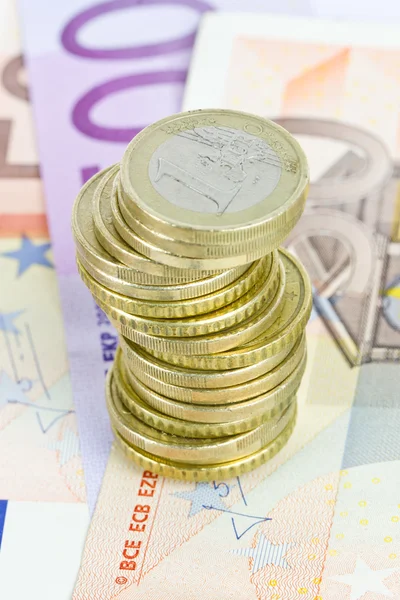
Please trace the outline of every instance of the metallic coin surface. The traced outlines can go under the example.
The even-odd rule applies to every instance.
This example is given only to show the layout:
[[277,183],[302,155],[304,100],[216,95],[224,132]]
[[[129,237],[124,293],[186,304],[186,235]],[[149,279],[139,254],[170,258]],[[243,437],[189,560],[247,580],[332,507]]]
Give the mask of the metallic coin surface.
[[[166,362],[180,366],[189,366],[196,369],[202,369],[202,360],[197,359],[198,355],[206,355],[220,353],[226,350],[237,347],[260,336],[279,316],[285,291],[286,275],[283,264],[279,259],[279,273],[272,276],[274,265],[269,276],[270,284],[264,284],[264,290],[265,296],[263,301],[258,303],[259,309],[238,324],[208,336],[194,337],[184,340],[177,340],[171,339],[163,343],[154,338],[141,344],[150,354]],[[126,337],[132,341],[136,342],[138,336],[128,331]],[[195,356],[197,361],[190,360],[189,356]],[[270,298],[275,289],[275,296]],[[245,315],[241,311],[241,316]],[[195,361],[198,365],[194,366]]]
[[149,426],[169,434],[193,438],[219,438],[234,435],[252,430],[267,421],[279,418],[294,399],[294,395],[299,385],[286,385],[285,391],[295,390],[291,396],[277,392],[263,403],[265,410],[260,409],[253,414],[251,407],[243,407],[242,416],[237,409],[237,418],[232,414],[228,406],[220,407],[198,407],[196,414],[193,410],[193,417],[199,416],[199,420],[175,416],[174,412],[185,415],[185,406],[177,406],[175,411],[171,405],[168,413],[156,409],[140,397],[129,384],[125,367],[119,355],[113,367],[113,388],[119,399],[132,414]]
[[[266,270],[261,273],[259,280],[251,289],[229,305],[206,314],[180,319],[152,319],[130,314],[118,308],[109,305],[97,295],[98,289],[94,287],[91,290],[99,304],[121,334],[146,348],[155,349],[159,352],[180,350],[193,353],[207,351],[215,342],[206,337],[236,326],[247,319],[265,305],[269,307],[271,297],[281,290],[283,294],[284,285],[278,286],[280,279],[278,256],[273,252],[271,261],[266,263]],[[235,343],[236,339],[230,343],[224,339],[224,347],[232,347]],[[195,338],[201,336],[200,340]],[[175,340],[169,338],[180,338]]]
[[[123,217],[115,195],[111,197],[111,210],[113,217],[113,225],[123,240],[133,249],[141,254],[158,263],[181,269],[209,271],[216,271],[241,265],[250,263],[262,257],[267,253],[261,243],[257,245],[255,250],[248,250],[243,254],[237,254],[214,257],[206,258],[198,258],[187,256],[183,254],[175,254],[169,251],[165,250],[163,246],[156,246],[154,241],[150,242],[136,233]],[[164,240],[160,238],[158,241],[162,244]]]
[[[104,185],[104,177],[108,178],[117,171],[118,167],[110,167],[96,174],[84,185],[77,197],[73,207],[72,216],[72,229],[75,242],[80,255],[84,257],[94,268],[99,269],[104,273],[128,284],[151,285],[165,285],[174,283],[174,278],[170,279],[128,267],[109,254],[99,242],[94,232],[93,217],[93,201],[96,191],[100,185]],[[178,283],[182,284],[182,278],[178,277]]]
[[133,314],[153,319],[175,319],[191,317],[217,310],[230,304],[254,287],[266,271],[271,270],[272,255],[268,256],[252,264],[243,275],[227,286],[213,293],[193,299],[169,302],[133,299],[113,291],[102,285],[91,276],[77,258],[78,270],[83,281],[92,292],[94,296],[110,307],[115,307],[129,314]]
[[279,417],[268,421],[250,431],[232,436],[212,439],[187,438],[168,434],[147,425],[135,417],[121,402],[114,388],[113,376],[111,372],[108,382],[106,395],[107,405],[111,422],[113,426],[128,442],[145,451],[165,459],[200,465],[239,459],[254,453],[264,447],[279,435],[294,416],[297,404],[293,401]]
[[[236,264],[247,264],[252,256],[258,258],[267,254],[277,247],[275,237],[265,236],[243,241],[239,244],[221,244],[217,245],[205,244],[194,244],[164,235],[148,227],[134,217],[125,203],[121,190],[121,183],[118,177],[114,186],[115,197],[112,202],[112,209],[116,227],[123,238],[129,243],[129,232],[126,232],[126,225],[143,240],[176,256],[197,259],[212,259],[219,262],[209,264],[225,265]],[[297,221],[297,217],[294,222],[290,221],[285,224],[286,236],[290,233]],[[167,264],[179,264],[165,261],[161,255],[158,260]],[[136,239],[132,246],[136,248]],[[279,237],[285,232],[280,231]]]
[[[306,365],[306,353],[304,353],[300,362],[294,370],[276,387],[255,397],[234,403],[203,405],[186,404],[169,399],[154,393],[145,398],[139,393],[132,392],[135,397],[140,397],[143,403],[152,408],[154,413],[161,414],[178,421],[181,427],[181,421],[187,421],[192,431],[202,431],[202,426],[207,427],[211,424],[219,424],[224,432],[217,435],[231,435],[240,431],[246,431],[282,413],[299,387]],[[114,378],[118,379],[118,370],[124,381],[129,380],[129,375],[120,358],[117,369],[114,373]],[[149,418],[143,418],[135,412],[136,416],[155,428],[154,422],[149,422]],[[131,405],[124,402],[127,407],[131,409]],[[173,432],[180,436],[186,434]],[[233,428],[228,430],[231,423]],[[132,386],[125,386],[132,390]],[[197,433],[194,437],[201,437]],[[213,433],[210,437],[214,437]]]
[[127,266],[154,276],[167,278],[170,284],[197,279],[203,278],[213,273],[204,271],[183,269],[178,269],[157,263],[132,249],[120,236],[114,226],[111,209],[111,199],[114,179],[119,167],[117,166],[108,171],[100,182],[95,191],[92,203],[94,231],[98,240],[105,250],[116,259]]
[[[247,318],[237,325],[226,329],[219,333],[192,337],[161,337],[134,330],[130,327],[126,327],[127,318],[125,314],[122,319],[115,318],[115,312],[98,299],[95,300],[106,313],[113,324],[123,337],[141,346],[154,356],[159,357],[170,356],[174,353],[181,353],[185,356],[221,352],[225,349],[233,348],[244,342],[254,338],[276,320],[283,294],[284,287],[280,285],[271,301],[265,297],[265,308],[257,312],[258,319]],[[163,327],[165,331],[168,323],[165,321]],[[272,294],[272,287],[266,291]]]
[[[136,298],[156,302],[177,302],[201,297],[218,291],[231,284],[239,277],[248,270],[247,266],[238,267],[218,273],[211,277],[194,281],[172,285],[165,284],[151,285],[136,283],[127,280],[110,274],[101,269],[89,260],[89,257],[82,254],[78,246],[77,248],[77,260],[93,278],[104,286],[113,291],[131,298]],[[121,269],[129,269],[120,264]],[[164,282],[166,278],[159,278],[160,281]]]
[[297,223],[303,211],[309,183],[307,160],[297,141],[279,125],[258,116],[230,110],[215,109],[194,111],[170,116],[142,130],[127,147],[121,162],[95,175],[82,188],[73,206],[72,230],[77,250],[76,262],[81,278],[118,332],[120,345],[106,380],[106,403],[117,445],[129,458],[152,472],[189,481],[229,478],[246,472],[272,458],[290,438],[297,419],[297,395],[307,364],[305,328],[313,306],[310,281],[300,262],[286,250],[278,248]]
[[285,446],[293,432],[296,422],[296,414],[280,435],[271,442],[264,448],[245,458],[220,464],[204,465],[190,465],[166,460],[147,453],[129,443],[114,429],[115,438],[118,445],[125,455],[130,459],[143,468],[164,476],[189,481],[204,481],[223,480],[232,478],[250,471],[260,466],[272,458]]
[[180,411],[176,412],[178,406],[185,410],[185,414],[194,414],[198,406],[188,407],[187,404],[203,405],[226,404],[240,402],[267,392],[277,386],[291,374],[301,361],[306,353],[305,335],[303,333],[299,338],[286,357],[274,369],[270,370],[256,378],[252,378],[252,373],[244,383],[227,387],[211,388],[193,388],[176,386],[152,377],[141,370],[137,370],[137,374],[125,364],[127,377],[131,386],[139,396],[156,409],[167,414],[171,414],[179,418],[185,418]]
[[303,209],[308,181],[308,169],[305,156],[299,145],[288,132],[271,122],[256,116],[228,110],[203,110],[171,116],[146,128],[131,141],[123,157],[121,168],[121,190],[126,207],[145,225],[170,237],[196,244],[234,244],[268,235],[275,238],[276,248],[287,233],[285,225],[299,218]]
[[288,344],[293,344],[303,331],[311,313],[312,303],[311,285],[307,274],[300,262],[284,249],[279,250],[286,274],[286,284],[284,296],[279,312],[279,316],[265,332],[255,339],[233,349],[216,354],[183,356],[164,352],[163,358],[166,362],[190,369],[219,370],[240,368],[276,354]]
[[160,360],[154,357],[122,336],[120,336],[120,344],[124,354],[124,360],[128,366],[142,382],[149,387],[154,385],[156,381],[161,386],[157,390],[167,396],[173,392],[178,400],[186,401],[186,394],[179,395],[180,388],[193,388],[200,389],[209,388],[214,389],[242,384],[273,369],[282,362],[291,350],[294,344],[289,344],[276,354],[242,368],[217,371],[192,370],[174,366]]
[[[265,420],[272,417],[268,415],[264,418],[254,418],[250,415],[244,420],[217,423],[199,422],[179,419],[168,413],[164,414],[145,402],[129,385],[127,378],[123,376],[127,369],[122,366],[121,370],[116,362],[113,368],[113,382],[114,390],[125,407],[136,417],[148,425],[166,433],[174,435],[195,438],[219,438],[229,436],[248,431],[259,425]],[[283,412],[289,400],[284,404],[280,405],[273,416],[279,413]]]

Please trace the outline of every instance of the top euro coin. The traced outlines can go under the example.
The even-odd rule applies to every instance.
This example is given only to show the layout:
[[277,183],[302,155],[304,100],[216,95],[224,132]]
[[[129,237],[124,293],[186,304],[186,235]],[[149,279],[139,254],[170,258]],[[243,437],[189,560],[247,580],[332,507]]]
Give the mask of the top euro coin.
[[123,157],[121,168],[121,192],[126,209],[138,220],[153,231],[188,244],[253,246],[258,243],[268,252],[279,246],[297,222],[304,208],[309,179],[306,157],[297,141],[283,128],[272,122],[257,116],[235,111],[218,109],[193,111],[175,115],[161,120],[143,130],[130,143]]

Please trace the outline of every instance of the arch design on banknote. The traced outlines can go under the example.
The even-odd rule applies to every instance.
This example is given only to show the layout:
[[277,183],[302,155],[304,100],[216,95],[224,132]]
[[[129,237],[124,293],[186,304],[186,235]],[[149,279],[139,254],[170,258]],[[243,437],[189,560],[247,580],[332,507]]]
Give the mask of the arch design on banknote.
[[297,253],[306,266],[313,280],[315,307],[348,360],[353,365],[374,361],[400,360],[400,321],[398,317],[400,302],[400,208],[399,193],[400,165],[394,165],[383,142],[366,130],[335,121],[300,118],[282,118],[275,120],[293,134],[323,137],[338,140],[346,144],[346,151],[319,179],[311,184],[307,208],[301,220],[288,239],[288,246]]

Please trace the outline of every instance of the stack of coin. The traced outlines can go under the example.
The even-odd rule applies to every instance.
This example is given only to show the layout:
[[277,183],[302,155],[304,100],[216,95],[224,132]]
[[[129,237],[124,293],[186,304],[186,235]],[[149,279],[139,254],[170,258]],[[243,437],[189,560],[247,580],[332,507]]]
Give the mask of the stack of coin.
[[278,125],[256,116],[227,110],[208,110],[179,114],[162,120],[143,130],[127,147],[121,163],[94,176],[82,189],[73,208],[73,226],[79,274],[120,335],[120,345],[106,384],[107,406],[117,442],[135,462],[154,472],[182,479],[205,480],[233,476],[250,470],[275,455],[289,439],[296,420],[296,394],[304,372],[306,360],[305,326],[311,312],[311,287],[301,263],[287,251],[279,247],[301,216],[306,198],[308,171],[305,156],[293,137]]

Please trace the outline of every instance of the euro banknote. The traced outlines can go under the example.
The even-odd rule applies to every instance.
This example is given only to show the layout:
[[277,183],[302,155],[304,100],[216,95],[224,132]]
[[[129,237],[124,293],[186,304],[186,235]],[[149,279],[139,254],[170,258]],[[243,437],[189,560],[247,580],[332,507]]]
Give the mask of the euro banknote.
[[[310,160],[313,181],[307,208],[288,245],[306,264],[314,284],[314,310],[307,329],[308,365],[299,393],[298,421],[290,442],[271,462],[249,474],[231,480],[197,483],[177,482],[134,468],[113,448],[88,536],[73,600],[87,600],[95,592],[96,598],[149,599],[231,599],[381,600],[400,596],[399,481],[400,458],[398,380],[399,376],[398,287],[398,189],[395,163],[398,145],[398,114],[389,107],[398,103],[400,43],[389,26],[371,38],[372,28],[282,18],[220,15],[206,17],[196,47],[184,106],[228,106],[274,117],[301,138]],[[366,96],[366,107],[358,95]]]
[[[70,598],[88,523],[88,514],[75,411],[73,405],[60,304],[45,211],[43,189],[40,177],[24,66],[21,52],[14,3],[7,0],[0,7],[0,338],[0,597],[12,600],[28,597],[36,599]],[[21,543],[29,553],[29,560],[24,561],[24,577],[21,577]],[[27,550],[33,543],[36,551]]]
[[[84,181],[97,171],[119,160],[127,143],[144,126],[162,117],[180,110],[182,94],[191,50],[200,16],[208,10],[241,8],[242,0],[117,0],[113,2],[78,1],[58,2],[19,0],[24,35],[26,56],[33,95],[33,104],[55,265],[58,275],[64,316],[72,386],[76,408],[89,506],[93,510],[109,453],[112,437],[104,400],[104,375],[113,359],[117,343],[115,332],[80,281],[75,264],[74,247],[70,229],[70,215],[73,201]],[[310,13],[308,0],[284,0],[277,6],[273,0],[247,0],[247,10]]]

